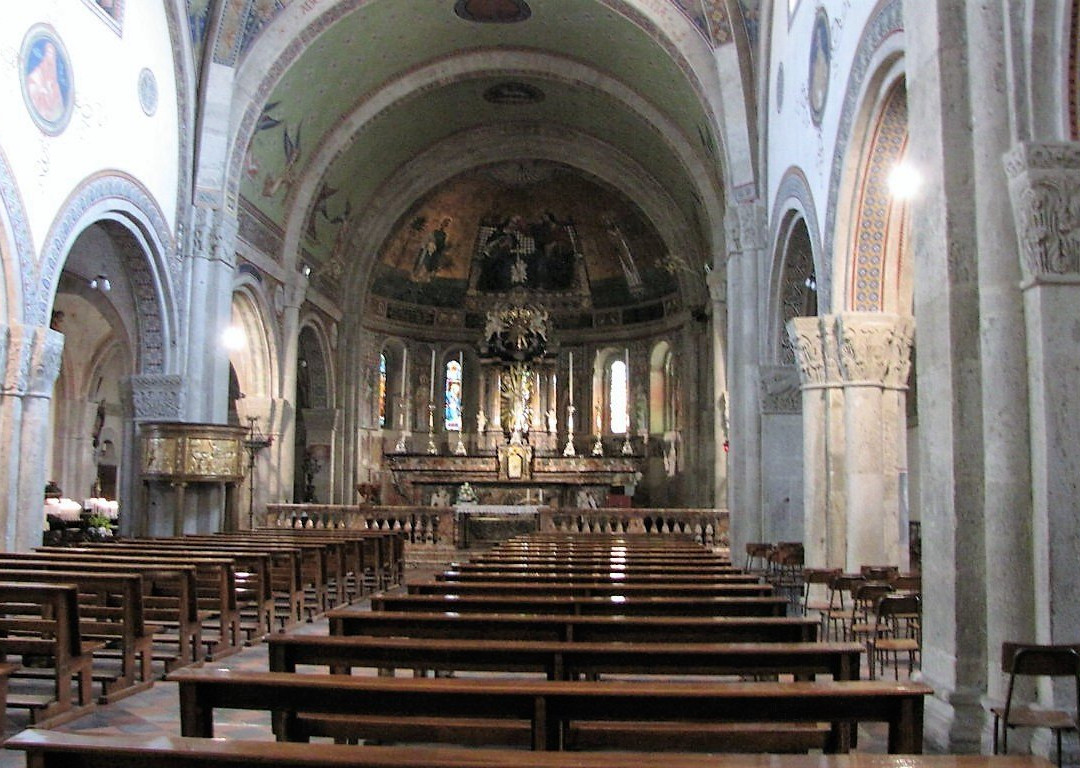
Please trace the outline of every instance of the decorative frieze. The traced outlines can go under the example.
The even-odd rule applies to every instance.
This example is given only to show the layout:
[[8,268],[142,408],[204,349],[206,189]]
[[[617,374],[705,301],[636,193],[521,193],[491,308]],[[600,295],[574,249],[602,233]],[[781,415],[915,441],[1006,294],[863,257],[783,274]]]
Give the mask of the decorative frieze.
[[182,418],[185,395],[183,378],[178,375],[136,375],[127,380],[124,387],[126,396],[130,397],[132,405],[132,412],[136,421],[174,421]]
[[1035,144],[1024,143],[1016,146],[1004,159],[1020,250],[1021,265],[1026,284],[1065,277],[1080,279],[1080,143]]

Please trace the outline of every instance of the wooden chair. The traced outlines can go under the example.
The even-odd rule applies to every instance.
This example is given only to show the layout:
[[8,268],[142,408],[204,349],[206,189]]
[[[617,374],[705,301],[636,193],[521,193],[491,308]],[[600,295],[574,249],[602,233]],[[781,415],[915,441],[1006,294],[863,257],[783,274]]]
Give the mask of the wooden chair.
[[894,591],[892,586],[886,583],[868,581],[856,586],[852,592],[851,611],[845,622],[845,640],[865,642],[874,630],[874,618],[878,600]]
[[844,639],[846,635],[846,622],[850,616],[850,604],[854,590],[866,580],[860,575],[840,574],[832,578],[829,584],[828,606],[822,613],[822,636],[826,638]]
[[761,573],[765,571],[767,567],[769,554],[772,549],[772,545],[767,542],[748,542],[745,546],[746,554],[746,558],[744,566],[744,570],[756,573]]
[[880,598],[877,604],[873,629],[867,640],[868,657],[870,665],[870,675],[872,679],[876,677],[876,668],[879,663],[883,674],[887,655],[892,652],[894,670],[894,678],[898,680],[898,657],[901,652],[908,654],[908,670],[909,678],[913,671],[916,657],[921,652],[921,601],[919,596],[911,594],[899,594],[891,593]]
[[819,615],[830,607],[828,601],[829,585],[832,579],[842,573],[838,567],[834,569],[822,568],[804,568],[803,575],[803,590],[802,611],[803,615],[809,615],[814,612]]
[[999,721],[1001,725],[1001,753],[1008,753],[1008,729],[1019,727],[1052,729],[1056,738],[1058,767],[1062,765],[1062,732],[1078,730],[1077,713],[1056,709],[1044,709],[1013,702],[1014,690],[1017,676],[1054,677],[1073,677],[1077,711],[1080,711],[1080,654],[1076,645],[1032,645],[1005,642],[1002,646],[1002,669],[1010,674],[1005,704],[991,708],[994,718],[994,733],[993,752],[997,755],[999,740]]

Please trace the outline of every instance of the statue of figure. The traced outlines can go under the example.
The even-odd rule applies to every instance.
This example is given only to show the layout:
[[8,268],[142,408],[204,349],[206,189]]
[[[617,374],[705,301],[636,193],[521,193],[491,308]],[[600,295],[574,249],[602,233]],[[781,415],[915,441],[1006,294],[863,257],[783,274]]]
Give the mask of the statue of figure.
[[457,495],[456,503],[460,504],[465,503],[474,503],[477,501],[477,497],[469,482],[465,481],[459,488]]
[[546,414],[548,430],[549,433],[553,433],[557,432],[557,420],[556,411],[553,409],[549,409]]
[[450,506],[450,495],[447,489],[443,488],[440,488],[432,494],[430,501],[430,506],[435,507],[445,507]]
[[479,410],[476,415],[476,425],[478,434],[483,434],[486,430],[488,420],[483,410]]

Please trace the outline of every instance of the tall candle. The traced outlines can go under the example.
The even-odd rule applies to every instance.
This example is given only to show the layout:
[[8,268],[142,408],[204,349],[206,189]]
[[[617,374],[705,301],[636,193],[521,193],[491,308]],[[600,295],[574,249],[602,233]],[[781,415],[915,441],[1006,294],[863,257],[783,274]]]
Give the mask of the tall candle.
[[429,402],[434,402],[435,369],[435,357],[436,355],[434,347],[431,351],[431,363],[429,387]]
[[573,401],[573,374],[574,366],[572,349],[569,353],[569,382],[568,380],[569,398],[571,405]]
[[406,390],[408,355],[408,348],[406,345],[403,349],[402,367],[401,376],[401,397],[404,398]]

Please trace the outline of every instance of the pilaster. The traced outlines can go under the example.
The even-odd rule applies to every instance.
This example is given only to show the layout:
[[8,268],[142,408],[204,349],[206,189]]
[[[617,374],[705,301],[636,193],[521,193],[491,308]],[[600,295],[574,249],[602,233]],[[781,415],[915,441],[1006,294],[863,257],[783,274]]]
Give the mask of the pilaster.
[[[728,389],[727,372],[724,363],[726,349],[728,345],[728,309],[726,276],[719,270],[711,270],[706,277],[712,308],[711,359],[713,363],[713,401],[714,473],[713,506],[724,507],[728,505],[728,451],[724,448],[730,446],[727,393]],[[648,424],[644,427],[647,435]]]
[[1080,433],[1080,264],[1080,143],[1020,144],[1006,155],[1005,163],[1019,243],[1019,249],[1027,343],[1033,509],[1035,631],[1033,639],[1048,643],[1070,642],[1080,631],[1080,608],[1075,597],[1080,591],[1080,570],[1075,566],[1080,552],[1080,457],[1075,436]]

